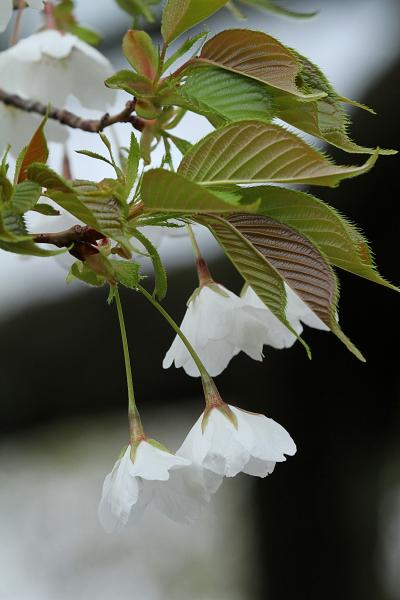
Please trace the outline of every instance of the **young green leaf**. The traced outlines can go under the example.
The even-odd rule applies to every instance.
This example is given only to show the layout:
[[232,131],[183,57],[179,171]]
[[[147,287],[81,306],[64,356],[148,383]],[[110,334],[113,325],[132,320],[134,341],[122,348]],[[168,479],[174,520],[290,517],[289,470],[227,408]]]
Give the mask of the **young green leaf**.
[[255,8],[260,8],[279,15],[284,16],[300,19],[308,19],[314,17],[317,13],[317,11],[311,12],[296,12],[282,7],[271,0],[238,0],[243,4],[248,5]]
[[[251,119],[269,123],[273,116],[272,96],[265,85],[241,75],[213,67],[204,67],[189,70],[184,84],[179,91],[183,99],[182,106],[207,117],[215,124],[215,118],[219,118],[219,123],[223,123]],[[178,99],[175,104],[180,104]]]
[[129,151],[124,171],[126,182],[126,197],[128,198],[137,178],[139,166],[140,158],[140,148],[135,136],[132,132],[131,134]]
[[41,186],[34,182],[27,180],[25,180],[14,187],[10,202],[10,209],[14,212],[21,215],[34,208],[41,195]]
[[130,289],[135,289],[136,286],[140,279],[139,270],[139,264],[131,261],[109,260],[109,261],[112,266],[114,271],[114,275],[117,281],[126,287]]
[[[236,194],[228,191],[212,192],[178,174],[162,169],[155,169],[146,172],[143,177],[141,189],[141,198],[146,208],[150,210],[183,214],[204,212],[211,213],[232,213],[237,207],[241,197]],[[243,210],[242,205],[239,210]]]
[[[305,91],[316,89],[324,91],[326,96],[316,101],[304,103],[287,94],[271,90],[274,96],[274,100],[278,117],[290,124],[303,131],[319,138],[349,153],[359,153],[372,154],[376,149],[361,146],[352,141],[348,135],[349,119],[342,105],[343,102],[374,112],[365,106],[341,96],[337,93],[321,70],[307,58],[293,51],[301,64],[301,71],[298,80]],[[379,153],[388,155],[397,153],[395,151],[379,149]]]
[[104,162],[113,167],[113,163],[108,159],[102,155],[92,151],[83,149],[84,150],[76,150],[75,153],[80,154],[96,160]]
[[179,47],[177,51],[172,54],[164,63],[163,69],[163,73],[173,64],[180,58],[191,50],[195,44],[199,41],[203,39],[208,35],[207,32],[201,32],[193,37],[188,39]]
[[167,132],[164,132],[164,134],[176,147],[183,156],[192,148],[193,144],[186,140],[176,136]]
[[228,125],[211,133],[193,147],[191,151],[184,156],[177,173],[191,180],[207,185],[217,186],[230,184],[276,182],[303,183],[334,187],[342,180],[368,172],[377,160],[377,153],[371,156],[363,166],[338,166],[294,134],[277,125],[265,124],[255,121],[244,121]]
[[125,57],[137,73],[147,78],[148,80],[153,81],[157,74],[159,61],[158,54],[153,45],[151,37],[144,31],[133,30],[129,30],[125,35],[123,39],[122,46]]
[[17,242],[29,239],[29,236],[27,232],[23,216],[16,213],[8,209],[3,209],[0,213],[0,240],[7,242]]
[[186,31],[195,25],[212,15],[226,4],[229,0],[168,0],[163,12],[161,32],[165,43],[169,44]]
[[0,172],[0,209],[2,204],[7,204],[10,202],[13,192],[13,186],[7,177],[5,173]]
[[31,181],[36,183],[42,187],[52,190],[68,193],[74,191],[72,185],[65,179],[46,165],[37,163],[32,163],[27,170],[27,178]]
[[150,7],[152,5],[158,4],[160,0],[116,0],[117,4],[130,15],[135,18],[136,17],[141,16],[145,17],[148,22],[152,24],[155,20],[155,17]]
[[68,274],[66,278],[66,283],[71,283],[75,279],[82,281],[87,284],[92,286],[99,287],[103,286],[107,280],[103,276],[96,273],[91,269],[89,265],[79,260],[72,265]]
[[153,97],[155,93],[152,82],[151,82],[144,76],[129,70],[121,70],[105,80],[105,85],[110,88],[123,90],[135,96],[141,97]]
[[383,278],[377,271],[371,256],[368,251],[368,242],[353,224],[333,208],[310,194],[277,186],[264,186],[241,189],[243,199],[248,203],[260,202],[257,212],[289,226],[311,241],[328,260],[330,264],[392,289],[398,289]]
[[40,214],[47,216],[60,216],[61,213],[52,206],[48,204],[44,203],[37,203],[31,210]]
[[282,90],[294,96],[307,100],[317,99],[326,95],[322,90],[314,90],[308,93],[303,92],[297,85],[297,79],[301,70],[301,65],[293,52],[275,39],[265,33],[243,29],[233,29],[224,31],[211,38],[203,47],[197,62],[209,64],[238,73],[262,82],[278,90]]
[[167,292],[167,274],[159,254],[156,248],[148,238],[139,230],[135,228],[132,232],[133,236],[144,246],[152,262],[154,270],[155,284],[153,295],[157,297],[159,301],[163,300]]

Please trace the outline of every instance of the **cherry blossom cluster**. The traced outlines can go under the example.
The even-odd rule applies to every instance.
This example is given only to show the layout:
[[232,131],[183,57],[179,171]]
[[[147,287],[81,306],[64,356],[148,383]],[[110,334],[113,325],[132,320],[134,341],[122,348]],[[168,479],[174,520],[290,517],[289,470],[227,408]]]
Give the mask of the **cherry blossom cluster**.
[[[280,349],[290,347],[302,331],[302,323],[321,329],[328,329],[288,287],[287,319],[292,328],[292,333],[281,323],[248,286],[240,297],[212,280],[203,260],[198,259],[200,286],[188,300],[188,308],[181,325],[181,331],[193,347],[204,367],[203,375],[181,337],[177,335],[165,357],[164,366],[183,367],[189,376],[202,376],[207,406],[176,453],[172,453],[159,443],[145,436],[137,411],[133,418],[135,424],[130,442],[105,480],[99,510],[99,518],[106,531],[116,531],[126,524],[130,515],[137,520],[150,503],[175,521],[189,522],[198,517],[220,486],[224,477],[233,477],[241,472],[261,477],[271,474],[276,463],[295,453],[296,447],[288,432],[272,419],[260,414],[253,414],[224,403],[210,377],[220,375],[232,358],[242,351],[255,360],[262,361],[264,344]],[[7,90],[24,98],[64,106],[71,95],[86,109],[103,110],[113,104],[116,94],[101,84],[113,69],[106,58],[96,50],[73,35],[55,30],[45,30],[24,39],[0,54],[0,78],[7,83]],[[33,130],[37,122],[37,117],[0,104],[0,117],[3,129],[2,142],[11,144],[11,152],[16,152],[25,142],[28,130]],[[47,132],[51,141],[63,143],[67,138],[67,131],[57,124],[50,124]],[[1,5],[0,26],[4,28],[11,14],[12,1]],[[32,1],[28,5],[39,10],[43,3]]]
[[129,518],[138,519],[150,503],[157,509],[176,522],[189,523],[199,516],[221,484],[224,477],[233,477],[241,472],[261,477],[265,477],[273,471],[276,463],[286,460],[285,455],[294,455],[297,447],[288,432],[275,421],[263,415],[250,413],[224,403],[219,396],[214,385],[210,380],[206,394],[207,408],[196,422],[175,455],[155,440],[147,439],[142,432],[125,450],[104,482],[102,495],[98,512],[100,521],[107,532],[118,531],[126,524]]

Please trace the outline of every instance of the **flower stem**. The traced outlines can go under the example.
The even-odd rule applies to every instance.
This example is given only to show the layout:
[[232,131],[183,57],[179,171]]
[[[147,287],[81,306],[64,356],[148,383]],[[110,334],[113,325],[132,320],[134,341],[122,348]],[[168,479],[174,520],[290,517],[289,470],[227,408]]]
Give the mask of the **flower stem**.
[[211,283],[215,283],[208,268],[208,266],[204,258],[201,253],[201,251],[191,225],[186,223],[186,228],[190,239],[192,244],[193,250],[196,260],[196,267],[200,286],[208,285]]
[[22,20],[23,13],[26,5],[25,4],[25,0],[19,0],[18,5],[17,13],[14,25],[11,36],[10,42],[10,46],[13,46],[17,44],[19,37]]
[[51,30],[58,30],[57,24],[54,15],[54,6],[51,0],[47,0],[44,5],[44,10],[46,25],[46,29]]
[[139,284],[137,284],[137,288],[145,297],[161,314],[180,338],[186,347],[188,351],[200,372],[203,381],[210,381],[211,379],[205,367],[194,349],[192,345],[183,333],[179,327],[169,314],[165,310],[149,292],[143,287]]
[[126,375],[128,394],[128,413],[131,435],[131,442],[134,443],[144,438],[144,433],[139,414],[136,404],[133,385],[132,371],[129,350],[128,342],[125,323],[122,306],[119,294],[118,287],[114,287],[114,295],[116,303],[118,317],[120,328],[126,373]]

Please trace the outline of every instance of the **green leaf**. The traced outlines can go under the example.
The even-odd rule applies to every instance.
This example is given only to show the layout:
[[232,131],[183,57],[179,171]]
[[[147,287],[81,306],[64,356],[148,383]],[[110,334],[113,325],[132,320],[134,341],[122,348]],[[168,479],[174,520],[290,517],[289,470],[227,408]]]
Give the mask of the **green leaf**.
[[73,192],[73,188],[66,179],[62,177],[46,165],[34,163],[30,165],[27,171],[27,176],[31,182],[32,181],[47,189],[66,193]]
[[[74,188],[64,179],[45,165],[32,164],[28,171],[29,178],[48,190],[46,194],[65,210],[88,225],[121,243],[126,245],[125,227],[126,221],[123,211],[126,206],[122,206],[116,197],[113,197],[113,189],[108,184],[107,179],[99,184],[85,194]],[[100,188],[103,184],[104,190]]]
[[[336,92],[322,71],[307,58],[295,53],[301,65],[301,70],[298,81],[300,81],[304,90],[311,91],[317,89],[324,91],[326,96],[316,101],[306,103],[297,101],[295,98],[284,93],[278,94],[274,93],[275,106],[277,111],[276,116],[303,131],[319,138],[349,153],[358,153],[373,154],[376,150],[371,148],[360,146],[352,141],[348,135],[349,119],[342,105],[345,102],[372,112],[368,107],[343,97]],[[379,153],[387,155],[396,154],[396,151],[379,149]]]
[[306,193],[276,186],[264,186],[241,189],[242,195],[246,203],[253,203],[261,200],[257,212],[289,226],[311,241],[313,245],[317,247],[332,265],[343,269],[374,282],[396,290],[395,286],[386,281],[377,271],[368,248],[368,242],[358,229],[336,210],[315,197]]
[[[221,123],[253,119],[269,123],[273,116],[272,94],[268,92],[267,87],[259,82],[237,74],[214,67],[202,67],[189,70],[184,84],[179,91],[184,100],[181,106],[210,118],[212,122],[215,117],[219,118]],[[179,100],[175,103],[179,105]]]
[[155,287],[153,293],[160,301],[163,300],[167,292],[167,274],[158,252],[154,245],[151,242],[140,230],[134,229],[132,232],[133,236],[144,246],[153,264],[155,281]]
[[46,195],[52,199],[57,204],[66,211],[84,223],[99,231],[105,232],[100,228],[100,224],[90,208],[82,201],[78,194],[73,191],[67,192],[63,192],[55,190],[48,190]]
[[0,209],[2,204],[6,204],[10,202],[13,192],[13,186],[5,174],[6,173],[0,173]]
[[227,256],[249,286],[251,286],[260,298],[278,319],[297,337],[298,336],[291,326],[287,319],[285,310],[287,301],[283,278],[260,251],[226,218],[207,216],[196,217],[196,221],[208,227],[225,252]]
[[154,15],[150,7],[152,5],[158,4],[160,0],[116,0],[117,4],[130,15],[134,17],[140,16],[144,16],[148,22],[153,23],[155,19]]
[[96,160],[102,161],[106,163],[112,167],[114,166],[112,162],[108,159],[102,155],[95,152],[93,152],[89,150],[76,150],[75,152],[82,155],[89,157]]
[[28,177],[28,168],[34,163],[46,163],[48,158],[48,151],[47,142],[44,133],[44,127],[47,121],[47,115],[41,122],[33,135],[31,140],[26,148],[21,155],[21,163],[18,169],[18,177],[17,182],[19,183],[26,180]]
[[276,182],[302,183],[334,187],[342,180],[368,172],[376,162],[378,154],[372,155],[363,166],[342,166],[336,165],[321,153],[311,147],[299,137],[277,125],[265,124],[255,121],[244,121],[228,125],[206,136],[187,153],[179,166],[178,173],[194,181],[207,185],[217,186],[230,184]]
[[35,212],[39,213],[46,216],[60,216],[61,213],[52,206],[48,204],[44,203],[37,203],[32,210]]
[[97,46],[102,40],[102,36],[97,32],[91,29],[75,24],[70,27],[69,31],[83,41],[90,45]]
[[169,44],[183,33],[195,25],[201,22],[209,17],[225,5],[229,0],[168,0],[163,12],[161,32],[165,43]]
[[[307,305],[330,329],[358,359],[365,362],[364,357],[341,330],[336,318],[339,293],[336,277],[332,269],[325,258],[311,242],[293,229],[268,217],[260,215],[236,214],[224,220],[264,257],[266,261],[299,296]],[[220,225],[217,219],[217,232]]]
[[129,70],[121,70],[104,81],[106,86],[113,89],[120,89],[125,91],[128,93],[141,98],[154,97],[155,92],[154,91],[153,84],[144,76]]
[[0,241],[0,248],[8,252],[10,252],[23,255],[39,257],[49,257],[54,256],[65,253],[67,251],[65,249],[52,251],[43,249],[38,246],[31,240],[25,240],[21,241],[15,242],[10,242]]
[[16,162],[14,176],[14,184],[15,186],[18,182],[20,173],[23,160],[27,151],[27,146],[24,146],[18,155]]
[[206,42],[197,61],[238,73],[257,80],[304,100],[311,100],[326,96],[325,92],[317,89],[307,94],[297,86],[297,79],[301,70],[301,65],[294,53],[289,49],[272,37],[264,33],[245,29],[231,29],[218,34]]
[[193,144],[186,140],[171,134],[167,132],[164,132],[164,134],[176,147],[182,155],[185,155],[193,146]]
[[150,210],[184,214],[205,212],[210,213],[230,213],[234,211],[240,201],[240,196],[231,192],[212,192],[178,174],[162,169],[154,169],[146,172],[143,177],[141,189],[141,198],[146,208]]
[[296,12],[282,7],[277,4],[271,0],[240,0],[241,3],[256,8],[260,8],[279,15],[284,16],[300,19],[308,19],[314,17],[317,13],[317,11],[311,12]]
[[176,52],[175,52],[164,62],[163,71],[164,72],[173,64],[180,58],[185,54],[190,51],[197,42],[203,39],[208,35],[207,32],[201,32],[193,37],[189,38],[180,46]]
[[96,273],[85,263],[78,260],[71,267],[66,279],[67,283],[69,283],[75,279],[80,280],[89,285],[97,287],[100,287],[104,285],[106,281],[104,277]]
[[26,228],[23,216],[4,208],[0,213],[0,240],[7,242],[16,242],[23,241],[29,238]]
[[144,31],[133,30],[129,30],[125,35],[123,39],[122,46],[125,57],[138,74],[147,78],[148,80],[153,81],[158,73],[159,59],[158,55],[153,45],[151,37]]
[[25,180],[14,187],[10,202],[10,209],[14,212],[21,215],[34,208],[41,195],[41,186],[34,182],[27,180]]
[[62,32],[69,32],[78,37],[87,43],[93,45],[97,45],[101,40],[101,36],[95,32],[79,25],[74,15],[75,6],[73,0],[61,0],[58,4],[53,7],[53,15],[58,30]]
[[126,180],[126,197],[128,198],[137,178],[139,166],[140,158],[140,148],[135,136],[132,132],[131,134],[129,151],[124,171]]
[[113,268],[115,277],[117,281],[126,287],[130,289],[135,289],[140,279],[139,270],[139,264],[134,262],[129,261],[109,260]]

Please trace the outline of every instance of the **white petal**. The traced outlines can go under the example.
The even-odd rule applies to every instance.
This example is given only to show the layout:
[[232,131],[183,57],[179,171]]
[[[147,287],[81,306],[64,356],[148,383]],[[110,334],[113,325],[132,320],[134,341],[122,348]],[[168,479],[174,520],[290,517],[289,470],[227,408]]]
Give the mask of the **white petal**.
[[[3,152],[6,145],[11,145],[11,155],[16,157],[21,149],[26,146],[40,122],[41,118],[35,115],[27,113],[12,107],[8,107],[0,103],[0,119],[1,125],[0,148],[0,154]],[[69,135],[65,127],[53,121],[49,121],[46,126],[46,136],[49,141],[60,143],[65,143]]]
[[99,520],[106,532],[110,533],[118,531],[127,523],[133,505],[137,502],[139,494],[139,483],[137,479],[129,474],[130,456],[130,447],[129,445],[123,457],[117,461],[111,473],[105,479],[98,511]]
[[112,72],[111,64],[101,53],[71,34],[63,34],[54,30],[46,30],[30,36],[20,41],[14,46],[0,53],[0,77],[3,87],[9,92],[28,98],[51,104],[61,108],[65,106],[69,97],[74,96],[83,107],[97,109],[103,112],[108,107],[114,103],[115,93],[104,86],[104,81]]
[[[240,298],[222,286],[216,284],[212,286],[204,286],[191,301],[181,325],[182,331],[191,343],[211,376],[218,376],[227,366],[232,358],[242,350],[255,360],[262,360],[262,349],[265,335],[259,321],[254,317]],[[183,367],[190,376],[199,376],[199,372],[183,343],[177,335],[165,358],[163,364],[164,368],[168,368],[173,362],[177,368]]]
[[[282,426],[272,419],[260,414],[253,414],[235,407],[230,407],[237,417],[240,424],[246,423],[253,433],[253,440],[252,447],[248,448],[252,456],[265,461],[278,462],[286,460],[285,455],[294,455],[296,451],[296,446],[293,440],[289,434]],[[244,446],[248,444],[243,440]]]
[[[247,309],[257,319],[265,326],[262,330],[264,335],[263,342],[267,345],[279,349],[291,347],[297,339],[295,335],[282,323],[262,301],[257,295],[251,287],[247,287],[242,300],[249,305]],[[299,321],[294,321],[287,319],[298,334],[302,333],[302,327]]]
[[182,457],[170,453],[160,449],[145,441],[139,444],[136,451],[134,463],[130,463],[129,471],[132,476],[139,477],[148,480],[156,480],[165,481],[169,479],[170,475],[169,470],[185,467],[191,462]]
[[205,484],[203,476],[203,469],[195,465],[172,471],[170,479],[166,482],[158,483],[154,495],[154,505],[163,513],[171,519],[177,522],[189,523],[198,518],[210,500],[210,494]]
[[325,331],[329,331],[329,327],[326,326],[318,316],[314,314],[312,310],[307,305],[290,287],[286,285],[287,299],[287,306],[286,311],[288,319],[291,322],[296,320],[300,320],[305,324],[313,328]]
[[[247,441],[250,446],[251,432],[245,422],[240,432],[234,426],[219,410],[213,409],[209,414],[204,434],[201,427],[202,417],[196,422],[183,443],[177,454],[189,458],[195,463],[200,465],[218,475],[231,477],[236,475],[248,461],[250,456],[248,450],[243,446],[242,439]],[[218,485],[216,481],[211,481],[212,485]],[[250,434],[250,440],[247,439]]]
[[13,11],[13,4],[12,0],[0,0],[0,34],[6,29],[9,22],[11,18]]
[[243,472],[249,475],[261,477],[263,478],[272,473],[275,467],[276,463],[262,460],[257,458],[251,457],[246,466],[244,467]]

